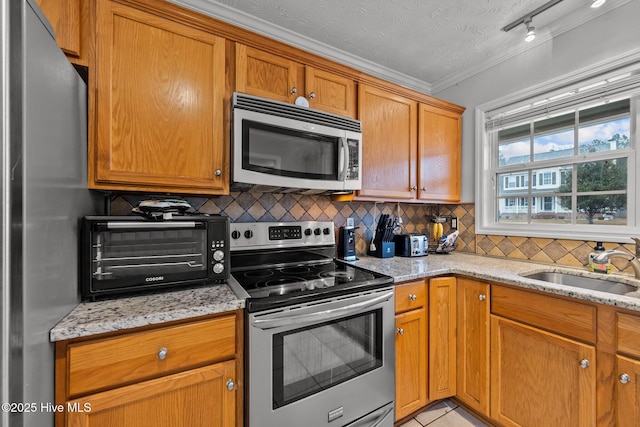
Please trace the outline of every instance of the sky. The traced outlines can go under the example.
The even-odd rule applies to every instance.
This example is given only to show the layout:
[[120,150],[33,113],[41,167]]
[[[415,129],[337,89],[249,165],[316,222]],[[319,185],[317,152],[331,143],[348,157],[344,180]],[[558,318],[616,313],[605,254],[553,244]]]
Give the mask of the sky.
[[[627,117],[616,120],[580,128],[579,133],[579,145],[587,144],[597,139],[604,141],[608,141],[611,137],[617,133],[630,136],[630,119]],[[541,153],[573,148],[573,129],[562,132],[536,137],[534,143],[534,153]],[[518,142],[501,145],[500,151],[507,160],[512,157],[525,155],[529,155],[529,139]]]

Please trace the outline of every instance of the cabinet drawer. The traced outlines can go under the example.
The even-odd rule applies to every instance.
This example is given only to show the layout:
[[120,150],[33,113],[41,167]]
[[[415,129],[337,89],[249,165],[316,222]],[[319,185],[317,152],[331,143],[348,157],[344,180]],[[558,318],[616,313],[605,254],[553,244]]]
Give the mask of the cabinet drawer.
[[426,306],[426,286],[424,281],[418,281],[420,282],[415,282],[397,286],[395,288],[395,312],[398,313]]
[[616,325],[617,339],[616,345],[617,351],[625,353],[636,357],[640,357],[640,317],[628,314],[618,313]]
[[235,315],[231,315],[193,323],[127,334],[122,336],[69,345],[68,350],[69,396],[76,396],[90,392],[133,382],[189,368],[236,355],[236,341],[235,337],[236,319]]
[[592,343],[596,342],[596,307],[585,304],[527,291],[500,286],[492,286],[491,293],[491,312],[498,315],[516,320],[570,337]]

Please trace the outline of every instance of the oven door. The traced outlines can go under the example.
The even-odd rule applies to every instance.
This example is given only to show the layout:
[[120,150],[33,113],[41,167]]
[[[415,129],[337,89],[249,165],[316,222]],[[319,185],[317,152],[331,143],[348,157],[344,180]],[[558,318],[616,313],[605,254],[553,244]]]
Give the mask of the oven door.
[[363,420],[358,426],[369,427],[382,424],[382,420],[394,418],[380,408],[392,406],[395,393],[394,304],[393,287],[387,287],[373,291],[364,292],[347,297],[343,296],[272,310],[249,314],[248,327],[248,427],[296,426],[315,427],[324,426],[344,426],[357,420]]
[[359,161],[361,154],[360,134],[327,126],[307,123],[299,120],[238,109],[234,109],[233,181],[239,183],[280,187],[332,190],[359,189],[361,181],[359,174]]
[[86,222],[83,226],[87,246],[83,255],[83,297],[159,287],[169,284],[204,282],[208,276],[208,231],[205,223],[201,221],[166,221],[160,222],[118,221],[106,221]]

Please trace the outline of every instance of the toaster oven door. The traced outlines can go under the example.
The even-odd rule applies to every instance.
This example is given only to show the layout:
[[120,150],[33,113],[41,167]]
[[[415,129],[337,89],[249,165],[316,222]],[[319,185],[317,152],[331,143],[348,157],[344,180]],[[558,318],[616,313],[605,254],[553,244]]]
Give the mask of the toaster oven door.
[[195,282],[207,279],[208,241],[206,224],[195,221],[149,223],[116,221],[110,222],[94,223],[91,228],[90,239],[90,248],[91,258],[86,266],[89,274],[90,294],[112,293],[130,289],[141,289],[158,287],[169,284]]

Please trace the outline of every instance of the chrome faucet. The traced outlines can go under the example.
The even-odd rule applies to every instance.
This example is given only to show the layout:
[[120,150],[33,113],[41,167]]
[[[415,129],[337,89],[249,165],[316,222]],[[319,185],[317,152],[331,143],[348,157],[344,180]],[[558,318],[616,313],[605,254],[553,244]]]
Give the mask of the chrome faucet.
[[636,256],[628,252],[616,250],[610,250],[604,251],[600,253],[593,258],[595,262],[602,263],[607,263],[612,258],[622,258],[627,260],[630,264],[634,270],[636,279],[640,279],[640,260],[638,257],[640,250],[640,238],[632,237],[636,244]]

